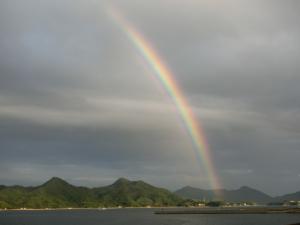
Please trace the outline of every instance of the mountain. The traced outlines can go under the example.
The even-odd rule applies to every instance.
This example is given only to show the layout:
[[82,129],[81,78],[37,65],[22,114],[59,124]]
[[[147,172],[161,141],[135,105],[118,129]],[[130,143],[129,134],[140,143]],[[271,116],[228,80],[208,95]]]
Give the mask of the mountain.
[[89,188],[81,187],[74,186],[59,178],[53,177],[48,181],[40,186],[35,187],[30,193],[30,197],[28,202],[26,202],[28,207],[35,208],[43,208],[46,204],[49,208],[66,207],[85,207],[89,206],[85,203],[88,201],[93,201],[94,197]]
[[0,208],[59,208],[78,207],[82,208],[89,207],[129,206],[145,206],[149,205],[154,206],[175,206],[182,202],[181,198],[165,189],[155,187],[142,181],[130,181],[124,178],[120,178],[114,183],[108,186],[96,188],[77,187],[57,177],[53,177],[42,185],[34,187],[10,186],[11,187],[1,186],[0,193]]
[[261,203],[267,203],[271,201],[272,199],[272,197],[262,192],[252,188],[245,186],[242,187],[236,190],[229,190],[231,191],[225,190],[224,193],[225,197],[223,198],[227,201],[238,202],[243,201],[247,201]]
[[155,187],[142,181],[131,181],[121,178],[111,185],[106,187],[98,188],[93,189],[94,193],[96,194],[97,198],[101,199],[102,202],[106,204],[111,203],[115,205],[132,206],[145,206],[149,205],[154,206],[173,206],[177,204],[183,200],[176,195],[165,189]]
[[[245,201],[261,203],[267,203],[271,201],[272,201],[272,197],[262,192],[246,186],[244,186],[236,190],[230,190],[222,189],[217,191],[209,190],[205,190],[188,186],[185,187],[180,189],[174,193],[184,198],[186,198],[198,200],[207,200],[205,201],[214,200],[221,200],[231,202],[241,202]],[[217,195],[216,193],[222,193]]]
[[300,201],[300,190],[299,192],[291,193],[293,194],[288,194],[274,198],[274,202],[278,202],[291,201],[296,201],[294,200]]
[[93,197],[90,192],[88,188],[76,187],[59,178],[54,177],[45,183],[39,186],[35,187],[28,187],[16,186],[6,187],[0,190],[0,205],[6,205],[10,206],[4,208],[43,208],[72,207],[83,207],[86,200]]
[[2,185],[0,185],[0,190],[4,189],[6,186]]
[[173,193],[165,189],[156,187],[141,181],[133,181],[123,178],[118,179],[112,184],[107,186],[94,188],[81,187],[75,186],[58,177],[54,177],[43,184],[35,187],[11,186],[0,185],[0,208],[66,208],[73,207],[88,208],[126,206],[124,207],[157,206],[166,206],[189,205],[190,199],[211,201],[209,200],[223,200],[229,202],[240,202],[251,201],[259,203],[280,202],[295,200],[300,200],[300,192],[298,192],[273,198],[264,193],[249,187],[244,186],[236,190],[218,190],[216,193],[222,193],[222,195],[216,195],[213,190],[204,190],[187,186]]
[[213,191],[209,190],[207,190],[196,188],[190,186],[186,186],[182,188],[176,191],[175,190],[175,194],[184,198],[198,200],[212,200],[215,198],[214,193]]

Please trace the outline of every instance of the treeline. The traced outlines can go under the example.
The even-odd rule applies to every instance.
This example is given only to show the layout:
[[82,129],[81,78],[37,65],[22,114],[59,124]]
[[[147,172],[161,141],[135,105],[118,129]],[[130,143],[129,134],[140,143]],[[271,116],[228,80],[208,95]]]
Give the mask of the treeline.
[[120,206],[127,207],[164,206],[175,206],[183,204],[184,200],[176,195],[165,189],[155,187],[142,181],[131,181],[121,178],[111,185],[105,187],[93,188],[80,187],[74,186],[59,178],[52,178],[41,186],[33,187],[12,186],[10,187],[1,186],[0,191],[0,208],[5,208],[9,209],[14,208],[33,208],[37,209],[42,208],[86,208],[109,207],[116,207]]

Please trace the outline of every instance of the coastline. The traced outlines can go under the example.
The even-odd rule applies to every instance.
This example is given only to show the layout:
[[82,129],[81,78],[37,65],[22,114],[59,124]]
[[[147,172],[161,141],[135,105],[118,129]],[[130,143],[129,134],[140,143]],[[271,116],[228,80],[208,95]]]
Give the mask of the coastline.
[[97,210],[102,211],[107,210],[126,209],[163,209],[161,208],[168,209],[174,209],[185,208],[187,207],[183,207],[169,206],[171,207],[165,206],[160,207],[158,206],[149,207],[112,207],[86,208],[75,208],[71,207],[67,208],[25,208],[7,209],[0,209],[0,211],[59,211],[78,210]]
[[224,208],[220,207],[222,208],[207,208],[185,209],[180,209],[182,210],[177,209],[173,210],[167,209],[163,209],[153,212],[156,214],[281,214],[285,213],[290,214],[300,214],[300,208],[298,207],[240,207]]
[[66,211],[89,210],[93,210],[102,211],[109,210],[132,209],[154,209],[153,213],[158,215],[171,214],[281,214],[285,213],[290,214],[300,214],[300,207],[265,207],[261,206],[257,207],[210,207],[197,208],[189,207],[178,207],[174,206],[172,207],[120,207],[86,208],[42,208],[38,209],[32,208],[8,209],[0,209],[0,213],[2,211]]

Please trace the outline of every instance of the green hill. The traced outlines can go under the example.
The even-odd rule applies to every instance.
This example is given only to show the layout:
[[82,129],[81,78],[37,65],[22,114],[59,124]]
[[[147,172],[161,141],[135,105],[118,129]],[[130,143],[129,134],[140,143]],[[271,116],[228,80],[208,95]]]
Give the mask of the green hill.
[[44,208],[45,206],[50,208],[67,207],[86,207],[85,202],[94,198],[89,188],[79,187],[74,186],[59,178],[54,177],[42,185],[37,187],[30,191],[30,195],[28,201],[26,202],[26,206],[32,208]]
[[144,206],[175,206],[183,200],[174,194],[165,189],[154,187],[142,181],[131,181],[121,178],[111,185],[103,187],[95,188],[78,187],[70,184],[60,178],[54,177],[42,185],[35,187],[9,186],[11,187],[1,186],[0,193],[0,208],[59,208],[78,207],[82,208],[91,207],[127,206],[137,207]]
[[183,200],[174,194],[165,189],[155,187],[146,183],[142,181],[131,181],[121,178],[111,185],[106,187],[98,188],[93,189],[93,190],[99,200],[100,199],[105,205],[114,204],[112,205],[135,206],[149,206],[147,205],[156,206],[174,206]]

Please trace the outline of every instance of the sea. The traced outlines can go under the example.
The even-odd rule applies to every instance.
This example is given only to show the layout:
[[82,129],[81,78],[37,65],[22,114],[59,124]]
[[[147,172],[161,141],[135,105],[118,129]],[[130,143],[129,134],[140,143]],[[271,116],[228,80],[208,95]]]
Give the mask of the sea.
[[31,211],[27,210],[19,211],[0,211],[0,225],[286,225],[300,223],[300,214],[247,214],[243,215],[239,214],[208,214],[170,215],[158,215],[154,214],[155,209],[124,209],[74,210],[59,210],[37,211]]

